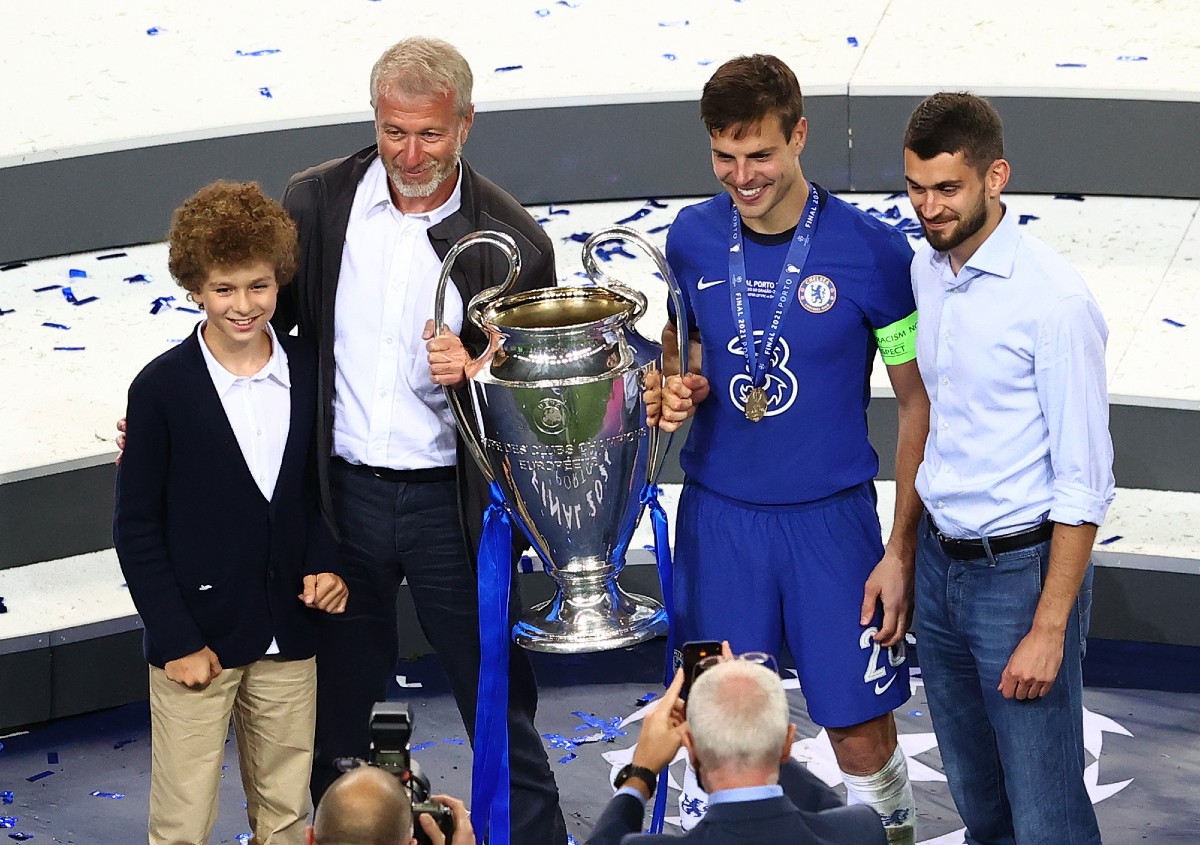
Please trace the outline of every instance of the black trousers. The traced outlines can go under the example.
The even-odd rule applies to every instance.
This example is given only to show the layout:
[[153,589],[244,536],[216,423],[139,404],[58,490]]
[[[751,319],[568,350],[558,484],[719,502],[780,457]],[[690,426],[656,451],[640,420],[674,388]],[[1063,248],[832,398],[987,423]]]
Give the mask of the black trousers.
[[[397,663],[396,598],[401,579],[407,578],[421,627],[445,669],[467,732],[473,742],[480,655],[476,575],[458,520],[457,491],[455,481],[412,483],[378,479],[368,470],[334,460],[331,467],[331,493],[340,531],[343,574],[351,593],[344,615],[322,616],[319,647],[316,746],[311,788],[314,805],[339,773],[333,762],[339,757],[368,757],[369,744],[368,719],[373,703],[383,700]],[[508,720],[510,749],[512,842],[527,845],[564,845],[566,830],[544,745],[533,723],[538,699],[536,683],[526,652],[514,646],[510,651],[510,693]]]

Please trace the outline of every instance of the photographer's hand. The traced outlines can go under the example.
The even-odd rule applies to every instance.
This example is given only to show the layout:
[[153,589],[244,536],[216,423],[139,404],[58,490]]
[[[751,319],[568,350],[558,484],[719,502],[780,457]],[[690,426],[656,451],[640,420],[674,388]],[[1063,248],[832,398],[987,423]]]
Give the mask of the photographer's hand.
[[447,807],[451,810],[454,820],[454,834],[450,843],[448,843],[431,815],[424,814],[419,817],[419,822],[430,841],[434,845],[476,845],[476,840],[470,820],[470,816],[463,801],[447,795],[431,795],[430,800]]

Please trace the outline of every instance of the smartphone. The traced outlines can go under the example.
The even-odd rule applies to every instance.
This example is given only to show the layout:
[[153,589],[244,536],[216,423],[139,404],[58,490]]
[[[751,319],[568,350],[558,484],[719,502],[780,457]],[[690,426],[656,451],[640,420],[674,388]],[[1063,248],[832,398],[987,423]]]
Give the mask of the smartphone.
[[684,673],[684,679],[680,694],[681,700],[686,700],[692,683],[704,667],[698,667],[702,660],[707,657],[720,655],[722,646],[721,641],[688,641],[682,645],[682,666]]

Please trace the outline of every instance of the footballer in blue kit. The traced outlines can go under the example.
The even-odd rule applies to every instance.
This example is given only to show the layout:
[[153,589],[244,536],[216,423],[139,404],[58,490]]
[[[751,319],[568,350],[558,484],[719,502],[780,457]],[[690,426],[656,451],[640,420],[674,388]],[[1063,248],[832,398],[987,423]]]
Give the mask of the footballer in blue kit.
[[[920,502],[912,485],[928,428],[928,402],[915,362],[916,312],[909,275],[912,252],[905,235],[804,179],[799,157],[808,134],[799,86],[791,70],[775,57],[756,55],[727,61],[705,85],[700,113],[709,131],[714,172],[726,191],[680,212],[667,237],[667,259],[684,292],[689,328],[689,373],[679,376],[676,355],[664,360],[665,384],[649,380],[650,417],[668,432],[694,416],[680,460],[686,479],[677,517],[674,578],[676,640],[728,640],[735,652],[762,651],[778,656],[785,641],[794,659],[811,719],[827,729],[852,803],[869,803],[879,812],[891,842],[913,842],[915,815],[904,756],[898,747],[892,710],[911,696],[903,637],[909,623]],[[887,367],[899,408],[896,515],[887,546],[882,541],[873,481],[880,464],[866,434],[870,374],[878,348]],[[664,350],[676,348],[674,321],[664,329]]]

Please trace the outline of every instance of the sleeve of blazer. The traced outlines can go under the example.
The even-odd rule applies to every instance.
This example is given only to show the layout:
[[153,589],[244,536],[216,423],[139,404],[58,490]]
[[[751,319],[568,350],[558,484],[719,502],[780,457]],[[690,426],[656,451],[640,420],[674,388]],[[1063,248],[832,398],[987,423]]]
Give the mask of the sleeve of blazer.
[[799,809],[809,812],[815,812],[845,806],[838,794],[795,759],[789,759],[781,766],[779,783],[786,796]]
[[315,199],[316,179],[298,174],[290,180],[283,196],[282,204],[297,226],[298,234],[298,269],[290,284],[284,285],[279,291],[275,313],[271,321],[277,331],[285,334],[290,332],[299,323],[300,291],[305,273],[320,272],[321,267],[317,240],[319,236],[316,223],[317,205]]
[[130,387],[126,414],[129,438],[118,472],[114,529],[114,540],[120,564],[133,600],[150,638],[165,662],[199,651],[206,643],[183,599],[173,568],[166,539],[167,525],[166,500],[170,451],[167,418],[160,394],[143,374]]
[[307,539],[303,575],[330,573],[341,576],[343,570],[340,559],[339,546],[322,511],[320,504],[320,492],[316,466],[316,447],[315,438],[310,443],[308,466],[306,470],[304,483],[306,488],[305,509]]
[[641,831],[644,815],[644,808],[637,798],[627,794],[616,794],[602,812],[584,845],[618,845],[624,836]]

